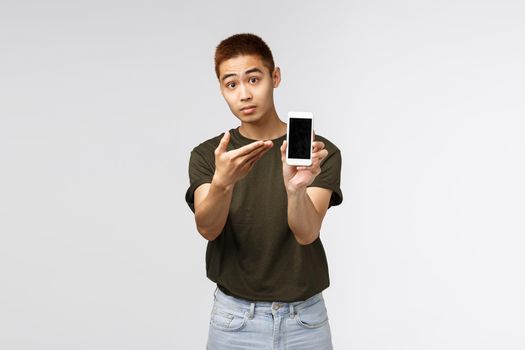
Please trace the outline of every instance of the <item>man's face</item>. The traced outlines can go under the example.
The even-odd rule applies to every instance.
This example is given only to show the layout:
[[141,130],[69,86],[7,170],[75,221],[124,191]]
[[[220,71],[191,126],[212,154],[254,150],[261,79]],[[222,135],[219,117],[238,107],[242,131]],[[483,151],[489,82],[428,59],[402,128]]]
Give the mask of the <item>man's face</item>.
[[[280,71],[277,66],[271,77],[268,68],[264,66],[262,61],[258,56],[252,55],[242,55],[222,62],[219,67],[219,75],[221,92],[233,114],[244,123],[256,123],[268,117],[274,111],[273,90],[279,85],[280,79]],[[255,106],[252,108],[246,109],[249,106]]]

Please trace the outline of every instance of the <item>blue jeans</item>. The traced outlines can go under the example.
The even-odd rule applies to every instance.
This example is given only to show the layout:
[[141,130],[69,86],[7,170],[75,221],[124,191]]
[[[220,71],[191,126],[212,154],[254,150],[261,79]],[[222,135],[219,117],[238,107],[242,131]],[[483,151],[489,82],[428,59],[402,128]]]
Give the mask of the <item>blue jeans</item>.
[[269,302],[251,301],[230,296],[223,293],[217,286],[214,293],[214,302],[211,314],[206,350],[256,350],[260,349],[271,350],[328,350],[332,350],[331,333],[325,303],[321,292],[304,301],[292,302]]

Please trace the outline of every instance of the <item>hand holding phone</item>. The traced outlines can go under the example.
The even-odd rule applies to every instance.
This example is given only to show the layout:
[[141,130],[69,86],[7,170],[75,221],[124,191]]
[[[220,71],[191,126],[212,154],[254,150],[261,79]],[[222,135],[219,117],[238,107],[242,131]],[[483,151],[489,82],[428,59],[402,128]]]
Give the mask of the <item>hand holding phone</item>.
[[314,180],[321,172],[321,163],[328,154],[323,141],[313,141],[314,136],[313,127],[313,116],[311,112],[289,112],[287,141],[283,141],[281,148],[281,157],[283,165],[283,178],[286,190],[289,194],[298,191],[304,191]]
[[313,113],[309,112],[304,112],[290,111],[288,114],[287,137],[286,164],[294,166],[310,166],[312,162],[313,124]]

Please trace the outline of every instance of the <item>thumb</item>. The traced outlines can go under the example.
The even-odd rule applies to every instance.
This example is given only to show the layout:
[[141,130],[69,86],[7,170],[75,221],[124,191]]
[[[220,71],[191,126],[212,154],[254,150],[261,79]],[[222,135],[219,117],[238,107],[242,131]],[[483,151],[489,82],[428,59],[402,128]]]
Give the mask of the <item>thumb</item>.
[[286,159],[286,154],[287,142],[288,141],[284,140],[280,148],[282,161],[285,161]]
[[221,139],[219,144],[216,149],[217,152],[219,153],[223,153],[227,151],[227,146],[229,142],[230,138],[230,134],[229,131],[226,131]]

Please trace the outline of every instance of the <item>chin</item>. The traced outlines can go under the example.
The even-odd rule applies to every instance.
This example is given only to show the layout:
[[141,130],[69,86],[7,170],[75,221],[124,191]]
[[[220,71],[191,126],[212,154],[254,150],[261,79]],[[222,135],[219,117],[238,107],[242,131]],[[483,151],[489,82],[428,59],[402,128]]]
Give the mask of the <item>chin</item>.
[[246,118],[240,119],[245,123],[256,124],[261,121],[261,118],[257,117],[252,117],[254,118]]
[[256,122],[260,120],[260,115],[250,115],[246,116],[241,114],[240,115],[236,115],[239,120],[246,123],[251,123]]

